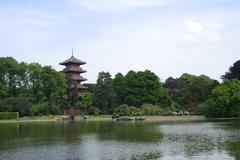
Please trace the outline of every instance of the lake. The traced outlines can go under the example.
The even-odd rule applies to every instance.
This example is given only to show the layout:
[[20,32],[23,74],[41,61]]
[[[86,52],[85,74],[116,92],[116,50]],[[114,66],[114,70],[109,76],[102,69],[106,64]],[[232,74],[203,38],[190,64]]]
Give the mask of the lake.
[[172,160],[184,160],[186,159],[201,160],[209,159],[214,160],[224,159],[228,160],[236,159],[240,159],[240,120],[221,120],[223,121],[206,122],[208,121],[196,122],[163,123],[137,122],[64,122],[50,122],[16,123],[0,123],[0,159],[3,160],[89,160],[145,160],[151,159]]

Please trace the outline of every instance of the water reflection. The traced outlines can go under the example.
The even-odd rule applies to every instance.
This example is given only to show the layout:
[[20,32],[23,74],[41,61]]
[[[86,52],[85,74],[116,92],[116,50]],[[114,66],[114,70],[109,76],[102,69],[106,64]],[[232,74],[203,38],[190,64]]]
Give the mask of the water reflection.
[[85,122],[71,123],[43,122],[41,123],[20,123],[0,124],[0,155],[3,160],[8,159],[12,160],[15,159],[42,159],[46,160],[51,159],[67,159],[71,160],[100,159],[106,160],[111,159],[117,160],[154,159],[240,159],[240,128],[239,121],[232,121],[210,122],[176,123],[123,123],[99,122],[83,123]]

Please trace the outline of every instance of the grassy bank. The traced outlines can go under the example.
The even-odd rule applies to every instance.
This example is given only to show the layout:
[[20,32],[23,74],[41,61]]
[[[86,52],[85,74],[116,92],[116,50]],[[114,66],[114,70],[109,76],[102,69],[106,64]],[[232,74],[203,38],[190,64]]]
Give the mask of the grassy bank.
[[147,122],[172,122],[187,121],[198,121],[205,120],[205,117],[204,116],[200,116],[193,115],[189,116],[145,116]]
[[[145,122],[164,122],[169,121],[169,122],[186,121],[196,121],[205,120],[205,117],[203,116],[198,116],[193,115],[189,116],[141,116],[145,118]],[[89,116],[87,119],[87,121],[112,121],[112,116],[110,115],[100,115],[98,116]]]
[[[205,120],[205,117],[203,116],[196,116],[193,115],[189,116],[143,116],[145,119],[144,123],[145,122],[170,122],[187,121],[198,121]],[[50,115],[48,116],[34,116],[22,117],[17,120],[0,120],[0,123],[15,122],[32,122],[49,121],[56,121],[57,117],[60,117],[57,115]],[[108,121],[112,121],[112,116],[110,115],[101,115],[97,116],[89,116],[87,117],[87,121]],[[84,121],[84,118],[80,117],[75,117],[76,121]]]
[[112,115],[100,115],[96,116],[88,116],[87,120],[90,121],[112,121]]
[[4,123],[19,122],[33,122],[48,121],[57,121],[54,119],[58,116],[56,115],[50,115],[46,116],[29,116],[21,117],[18,119],[1,120],[0,119],[0,123]]
[[55,120],[56,117],[58,117],[58,115],[50,115],[46,116],[27,116],[19,118],[19,120],[25,120],[23,121],[32,120],[43,120],[41,121],[47,120],[45,121],[51,120]]

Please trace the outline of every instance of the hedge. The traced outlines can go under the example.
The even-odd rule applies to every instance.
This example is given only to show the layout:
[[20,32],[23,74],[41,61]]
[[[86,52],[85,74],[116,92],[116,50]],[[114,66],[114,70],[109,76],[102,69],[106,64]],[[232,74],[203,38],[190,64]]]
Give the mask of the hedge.
[[19,117],[19,112],[0,112],[0,119],[18,119]]

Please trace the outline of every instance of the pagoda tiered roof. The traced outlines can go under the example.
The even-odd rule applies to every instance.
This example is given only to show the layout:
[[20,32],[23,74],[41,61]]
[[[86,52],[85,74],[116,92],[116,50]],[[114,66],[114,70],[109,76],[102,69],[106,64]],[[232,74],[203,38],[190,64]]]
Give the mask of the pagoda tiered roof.
[[84,81],[88,80],[87,79],[79,76],[80,77],[71,77],[71,80]]
[[68,72],[72,72],[83,73],[87,72],[87,71],[80,68],[66,68],[62,70],[64,71],[62,72],[66,72],[64,73]]
[[72,64],[76,64],[83,65],[87,63],[78,59],[73,56],[71,57],[63,62],[59,63],[60,65],[64,65],[72,63]]
[[80,95],[81,96],[84,91],[87,87],[86,87],[82,84],[81,84],[82,82],[87,80],[87,79],[82,77],[81,74],[87,72],[87,71],[82,69],[81,65],[83,65],[87,63],[85,62],[80,60],[74,57],[72,52],[72,56],[68,59],[58,64],[66,66],[65,67],[63,70],[63,71],[65,74],[68,81],[68,95],[71,96],[74,88],[75,88],[75,84],[78,86],[76,86],[78,89],[78,95]]

